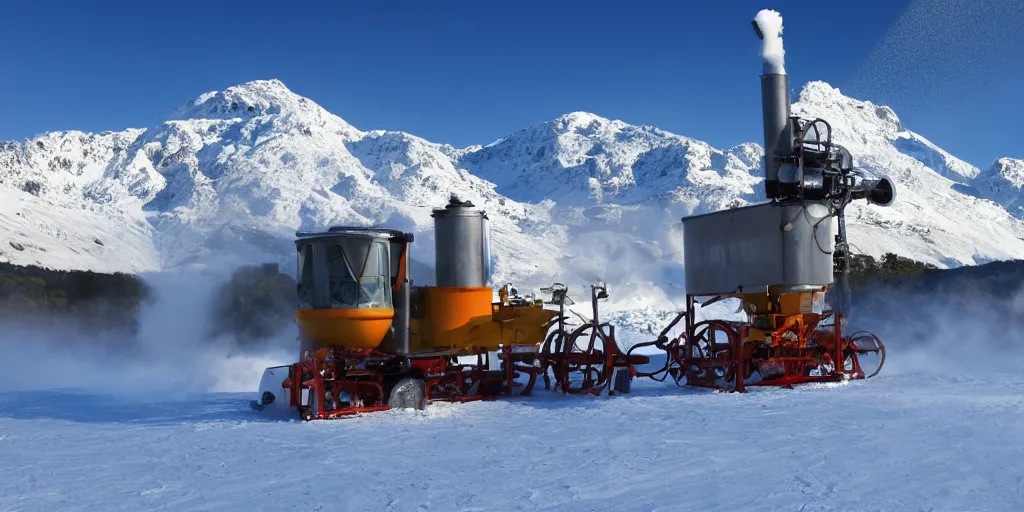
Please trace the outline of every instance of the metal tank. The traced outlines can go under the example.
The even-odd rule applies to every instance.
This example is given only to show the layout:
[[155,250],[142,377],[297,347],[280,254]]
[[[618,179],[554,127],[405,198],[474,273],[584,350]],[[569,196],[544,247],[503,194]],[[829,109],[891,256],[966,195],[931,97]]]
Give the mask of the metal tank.
[[827,203],[817,202],[786,203],[766,203],[683,218],[684,236],[684,264],[687,293],[695,295],[708,295],[764,291],[768,288],[791,291],[819,288],[833,282],[833,256],[837,223]]
[[433,210],[435,233],[435,275],[437,287],[467,287],[478,288],[489,287],[491,283],[491,267],[488,218],[485,212],[478,209],[470,201],[462,201],[453,196],[446,208]]

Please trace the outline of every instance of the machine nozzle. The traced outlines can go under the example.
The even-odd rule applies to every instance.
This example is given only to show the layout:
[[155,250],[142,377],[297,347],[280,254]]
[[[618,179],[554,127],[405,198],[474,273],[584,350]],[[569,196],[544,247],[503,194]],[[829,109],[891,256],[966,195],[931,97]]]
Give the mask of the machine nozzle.
[[855,200],[864,199],[869,203],[884,207],[890,206],[895,200],[896,196],[896,189],[894,184],[887,176],[878,176],[867,174],[859,170],[854,172],[854,178],[853,183],[849,187],[851,199]]
[[879,206],[889,206],[894,202],[896,195],[896,191],[892,182],[887,177],[880,177],[872,184],[873,186],[864,193],[866,200],[871,204],[875,204]]

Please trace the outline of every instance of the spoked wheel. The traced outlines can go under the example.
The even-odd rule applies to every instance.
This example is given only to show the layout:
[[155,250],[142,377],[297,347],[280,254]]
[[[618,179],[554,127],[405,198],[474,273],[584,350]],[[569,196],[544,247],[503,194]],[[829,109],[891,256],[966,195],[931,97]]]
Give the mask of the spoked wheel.
[[884,364],[886,353],[885,346],[877,336],[867,331],[860,331],[855,333],[848,338],[856,348],[846,355],[844,362],[844,370],[853,371],[859,367],[864,373],[866,379],[876,376],[881,370]]
[[[600,394],[612,377],[613,369],[609,355],[614,356],[617,350],[614,340],[603,330],[608,324],[601,324],[599,331],[591,323],[578,328],[568,336],[568,343],[564,344],[557,370],[558,384],[564,393],[581,394]],[[580,383],[574,386],[574,381]]]
[[545,389],[551,390],[551,376],[548,372],[549,368],[554,375],[556,386],[561,382],[562,377],[560,373],[561,369],[560,365],[565,348],[569,342],[569,333],[561,329],[556,329],[549,333],[542,345],[539,356],[540,362],[540,371],[543,377]]
[[693,338],[685,341],[683,346],[684,356],[690,356],[690,365],[686,370],[687,384],[723,389],[728,388],[737,389],[737,368],[739,359],[734,352],[736,331],[725,322],[714,320],[699,323],[695,326]]
[[679,387],[685,385],[684,379],[688,375],[685,366],[686,356],[686,351],[689,347],[686,342],[686,333],[671,341],[665,348],[666,356],[666,369],[667,373]]

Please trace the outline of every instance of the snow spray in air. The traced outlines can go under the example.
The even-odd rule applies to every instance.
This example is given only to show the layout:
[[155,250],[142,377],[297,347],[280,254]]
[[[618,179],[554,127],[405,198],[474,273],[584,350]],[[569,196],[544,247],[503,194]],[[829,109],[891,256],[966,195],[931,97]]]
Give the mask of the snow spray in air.
[[781,36],[783,28],[782,16],[776,11],[764,9],[757,14],[752,22],[759,37],[763,40],[761,55],[764,61],[764,71],[765,75],[776,74],[785,74],[784,63],[784,50]]
[[[928,375],[946,377],[965,374],[980,375],[996,373],[1019,374],[1024,364],[1024,287],[998,294],[985,290],[983,283],[978,290],[972,290],[967,280],[956,279],[954,271],[942,270],[932,278],[937,284],[932,287],[917,288],[911,280],[895,279],[891,282],[880,282],[858,292],[853,305],[858,322],[870,322],[873,331],[886,341],[888,352],[885,366],[887,375]],[[1010,283],[1013,277],[995,274],[1002,282]],[[851,325],[851,331],[857,329],[858,325]]]
[[144,305],[139,313],[139,328],[137,332],[115,332],[102,335],[87,335],[59,325],[14,325],[9,321],[0,325],[0,360],[38,362],[21,366],[15,365],[0,373],[0,392],[69,389],[101,393],[128,399],[183,400],[191,393],[246,391],[258,380],[263,368],[287,359],[292,353],[287,343],[242,353],[231,336],[209,337],[209,308],[215,290],[228,277],[219,274],[180,272],[164,272],[140,276],[155,293],[155,300]]

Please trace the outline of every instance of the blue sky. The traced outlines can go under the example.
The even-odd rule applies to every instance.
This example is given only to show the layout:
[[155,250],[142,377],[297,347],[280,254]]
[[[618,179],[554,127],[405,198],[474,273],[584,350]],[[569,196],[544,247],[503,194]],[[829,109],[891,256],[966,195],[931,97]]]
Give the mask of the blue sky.
[[[6,5],[0,21],[0,140],[21,139],[54,129],[97,131],[150,126],[178,105],[204,92],[255,79],[279,78],[295,92],[307,96],[359,128],[400,130],[457,146],[489,142],[508,133],[577,109],[636,124],[649,124],[725,147],[745,141],[761,142],[758,42],[749,22],[760,8],[778,9],[784,17],[787,68],[795,89],[810,80],[823,80],[855,96],[893,106],[905,125],[978,166],[988,167],[996,156],[1024,156],[1024,51],[1018,24],[981,11],[958,15],[951,0],[914,0],[866,0],[846,5],[835,2],[760,1],[672,2],[531,1],[513,2],[273,2],[262,0],[242,2],[180,0],[173,2],[19,2]],[[963,19],[959,27],[931,11],[949,13]],[[1011,5],[1015,0],[977,0],[982,3]]]

